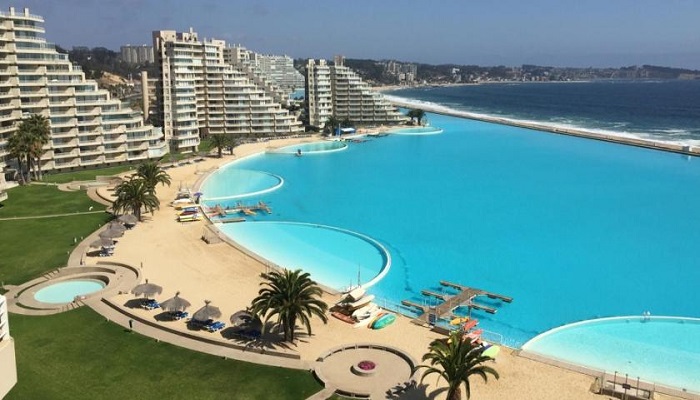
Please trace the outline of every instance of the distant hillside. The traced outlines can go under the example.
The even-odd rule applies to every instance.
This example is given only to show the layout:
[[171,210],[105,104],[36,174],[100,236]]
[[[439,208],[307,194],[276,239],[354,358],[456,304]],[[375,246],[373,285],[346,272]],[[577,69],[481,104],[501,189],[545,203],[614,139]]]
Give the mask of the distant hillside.
[[152,76],[158,70],[155,65],[148,63],[139,65],[122,62],[119,57],[119,53],[102,47],[96,47],[91,49],[86,47],[75,47],[71,50],[64,49],[57,46],[58,51],[69,55],[69,59],[75,64],[80,65],[87,78],[98,80],[102,77],[105,72],[119,76],[125,79],[131,75],[133,79],[138,79],[140,71],[146,70]]

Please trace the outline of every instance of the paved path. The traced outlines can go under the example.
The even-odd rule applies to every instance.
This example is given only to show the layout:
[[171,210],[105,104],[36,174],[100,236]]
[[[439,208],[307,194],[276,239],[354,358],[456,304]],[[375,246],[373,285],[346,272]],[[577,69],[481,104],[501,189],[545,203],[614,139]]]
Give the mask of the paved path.
[[38,219],[61,217],[72,216],[91,214],[105,213],[105,210],[96,210],[98,211],[76,212],[72,213],[54,214],[39,216],[26,216],[12,217],[0,218],[0,221],[23,220]]

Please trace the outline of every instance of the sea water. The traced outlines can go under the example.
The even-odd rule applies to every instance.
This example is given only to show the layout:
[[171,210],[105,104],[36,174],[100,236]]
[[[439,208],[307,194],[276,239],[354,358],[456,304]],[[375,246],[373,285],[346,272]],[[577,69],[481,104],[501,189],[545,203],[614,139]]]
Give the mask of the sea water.
[[387,92],[387,94],[415,101],[418,107],[423,103],[435,104],[462,111],[540,123],[559,127],[576,128],[616,135],[641,137],[647,139],[695,144],[700,143],[700,81],[668,80],[602,80],[588,82],[518,83],[495,83],[447,87],[421,87]]

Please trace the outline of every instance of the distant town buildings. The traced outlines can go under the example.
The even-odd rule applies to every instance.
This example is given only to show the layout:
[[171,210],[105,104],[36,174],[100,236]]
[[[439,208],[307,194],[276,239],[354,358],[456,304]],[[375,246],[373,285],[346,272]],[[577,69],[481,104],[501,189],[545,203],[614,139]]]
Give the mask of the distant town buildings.
[[397,61],[389,60],[391,61],[384,62],[385,70],[388,74],[397,78],[400,84],[412,84],[416,80],[417,74],[417,65],[410,63],[402,63]]
[[202,136],[224,134],[240,137],[264,137],[294,134],[304,131],[301,123],[275,100],[271,94],[272,89],[265,87],[264,77],[256,78],[256,72],[243,62],[231,63],[239,57],[244,57],[244,51],[228,50],[225,41],[214,39],[200,39],[192,29],[187,32],[165,31],[153,31],[156,64],[161,68],[156,90],[156,109],[167,139],[175,151],[186,152],[195,151]]
[[307,101],[309,124],[316,127],[323,128],[330,115],[341,120],[347,119],[356,124],[394,124],[403,122],[406,118],[379,93],[375,91],[354,72],[349,68],[343,65],[344,58],[336,55],[334,65],[329,65],[323,60],[307,60]]
[[112,99],[107,91],[99,88],[95,81],[86,79],[81,69],[70,62],[67,55],[56,52],[54,45],[46,42],[43,17],[29,14],[28,8],[19,13],[12,7],[8,13],[0,13],[0,38],[4,42],[0,48],[0,168],[4,168],[14,157],[8,154],[7,141],[23,118],[32,114],[41,114],[50,120],[51,138],[41,159],[41,170],[68,170],[80,167],[106,165],[161,157],[168,151],[161,130],[143,123],[141,114],[126,107],[118,100]]
[[129,45],[125,45],[120,47],[120,59],[125,62],[131,64],[154,63],[154,53],[153,46],[146,45],[136,46]]
[[7,305],[7,300],[5,296],[0,295],[0,398],[4,398],[17,382],[16,362],[14,340],[10,335]]

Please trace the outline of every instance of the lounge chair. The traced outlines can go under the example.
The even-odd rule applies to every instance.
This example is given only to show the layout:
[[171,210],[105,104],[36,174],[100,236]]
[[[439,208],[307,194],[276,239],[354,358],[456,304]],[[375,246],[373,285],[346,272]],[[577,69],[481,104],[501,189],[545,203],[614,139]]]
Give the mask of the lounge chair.
[[185,318],[186,318],[189,316],[188,312],[182,311],[172,311],[174,312],[170,312],[170,315],[173,320],[179,320]]
[[220,330],[224,328],[226,324],[220,321],[215,321],[205,327],[207,331],[211,332],[215,332]]
[[147,299],[142,303],[141,307],[147,310],[152,310],[158,308],[160,308],[160,304],[154,299]]

